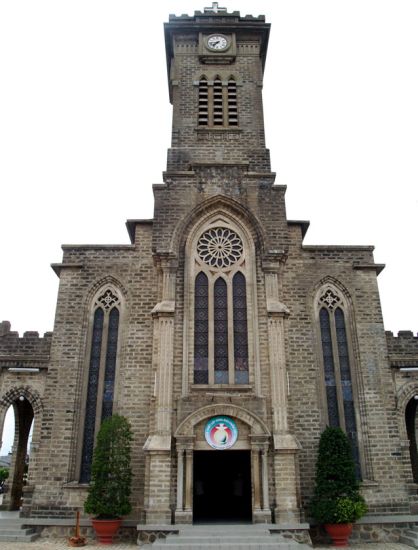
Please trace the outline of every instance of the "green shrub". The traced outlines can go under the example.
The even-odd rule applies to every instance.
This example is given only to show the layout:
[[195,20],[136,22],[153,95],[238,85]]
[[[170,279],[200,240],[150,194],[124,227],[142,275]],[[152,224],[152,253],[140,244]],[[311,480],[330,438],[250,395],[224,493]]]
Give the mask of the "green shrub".
[[132,474],[130,465],[132,432],[128,421],[124,416],[115,415],[103,421],[98,434],[92,462],[92,475],[87,498],[84,505],[84,509],[86,513],[94,514],[98,519],[114,519],[130,513],[131,507],[129,500],[131,489]]
[[331,428],[327,427],[321,436],[316,467],[316,482],[314,495],[311,501],[310,510],[313,517],[320,523],[351,523],[364,515],[367,511],[367,506],[359,491],[359,484],[355,472],[355,466],[349,441],[345,433],[339,428]]
[[9,476],[9,470],[8,468],[0,467],[0,494],[4,493],[5,487],[5,483]]

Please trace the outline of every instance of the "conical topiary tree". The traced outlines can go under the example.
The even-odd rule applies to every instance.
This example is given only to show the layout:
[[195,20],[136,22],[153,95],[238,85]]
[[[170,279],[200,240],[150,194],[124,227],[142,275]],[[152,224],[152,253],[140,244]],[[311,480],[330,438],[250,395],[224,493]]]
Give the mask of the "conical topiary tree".
[[334,524],[339,523],[351,523],[366,513],[367,507],[363,498],[359,492],[359,482],[356,478],[355,466],[349,441],[345,433],[339,428],[333,428],[327,427],[321,436],[316,467],[316,485],[310,508],[312,516],[320,523]]
[[130,498],[132,474],[130,463],[132,434],[129,422],[124,416],[114,415],[103,421],[98,433],[97,440],[93,456],[90,485],[84,507],[86,513],[94,514],[97,519],[114,519],[129,514],[131,510]]

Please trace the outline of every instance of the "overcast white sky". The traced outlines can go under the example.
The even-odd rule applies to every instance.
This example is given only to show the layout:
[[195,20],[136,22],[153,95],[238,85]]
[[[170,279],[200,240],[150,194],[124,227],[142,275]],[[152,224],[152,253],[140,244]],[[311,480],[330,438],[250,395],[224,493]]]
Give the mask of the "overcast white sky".
[[[169,13],[192,13],[213,2],[169,0],[150,2],[139,0],[0,0],[0,211],[1,287],[0,320],[11,320],[13,330],[52,331],[58,280],[48,265],[61,260],[61,243],[129,243],[124,223],[127,218],[152,218],[153,212],[152,184],[161,182],[170,140],[171,114],[167,87],[163,27]],[[272,24],[264,87],[266,138],[278,184],[287,185],[287,217],[311,221],[305,244],[375,244],[375,261],[388,265],[379,278],[386,330],[418,330],[417,253],[418,197],[418,2],[414,0],[282,0],[233,1],[219,5],[253,15],[264,14]]]

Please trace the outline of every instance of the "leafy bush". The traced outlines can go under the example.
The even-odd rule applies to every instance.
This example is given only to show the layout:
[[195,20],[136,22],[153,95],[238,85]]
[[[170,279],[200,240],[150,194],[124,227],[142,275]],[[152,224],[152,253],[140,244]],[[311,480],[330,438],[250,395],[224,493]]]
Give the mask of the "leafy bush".
[[364,515],[367,511],[367,506],[359,491],[359,484],[355,474],[355,466],[349,441],[345,433],[339,428],[331,428],[327,427],[321,436],[316,467],[316,485],[310,508],[312,516],[320,523],[351,523]]
[[5,483],[9,476],[9,470],[8,468],[0,467],[0,494],[4,493],[5,491]]
[[114,415],[103,421],[98,434],[92,462],[92,475],[87,498],[84,505],[84,509],[86,513],[94,514],[99,519],[114,519],[130,513],[131,509],[130,499],[132,475],[130,464],[132,434],[129,422],[124,416]]

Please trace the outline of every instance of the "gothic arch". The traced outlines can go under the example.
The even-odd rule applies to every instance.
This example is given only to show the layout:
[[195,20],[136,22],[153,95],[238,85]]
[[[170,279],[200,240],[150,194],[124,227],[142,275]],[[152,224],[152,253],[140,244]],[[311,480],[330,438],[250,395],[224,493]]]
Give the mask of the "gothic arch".
[[11,405],[14,411],[15,423],[13,450],[9,480],[10,490],[5,497],[5,506],[10,510],[19,510],[23,493],[24,479],[27,463],[29,435],[34,421],[37,421],[33,437],[35,442],[38,439],[40,422],[39,417],[43,410],[43,404],[38,392],[29,386],[21,386],[9,389],[6,393],[0,400],[0,410],[1,432],[3,431],[5,416],[8,409]]
[[344,301],[344,306],[350,310],[350,319],[354,312],[352,299],[350,293],[346,287],[341,281],[336,278],[332,276],[325,276],[315,285],[312,291],[311,298],[315,305],[315,309],[318,300],[319,294],[324,291],[327,286],[331,288],[335,288],[339,292],[342,297]]
[[[343,283],[335,277],[325,276],[314,287],[311,294],[318,366],[318,393],[322,409],[323,423],[334,426],[338,425],[349,434],[358,466],[358,475],[362,475],[363,479],[373,479],[369,440],[366,418],[367,414],[367,408],[364,390],[364,385],[360,367],[354,306],[351,294]],[[348,397],[351,389],[352,397]],[[324,320],[326,326],[321,326]]]
[[178,427],[174,435],[175,438],[182,437],[187,437],[193,434],[194,428],[198,423],[207,418],[219,415],[227,415],[239,419],[250,427],[252,435],[261,435],[269,437],[270,433],[265,423],[258,416],[244,408],[230,403],[220,403],[203,407],[193,412],[182,421]]
[[[183,395],[187,395],[192,389],[191,380],[196,379],[195,384],[238,384],[246,384],[253,387],[257,395],[261,394],[258,327],[257,318],[257,276],[256,272],[257,258],[260,248],[260,242],[264,241],[262,232],[258,223],[246,210],[232,200],[219,196],[200,205],[191,214],[182,224],[182,234],[176,237],[181,240],[175,244],[181,247],[185,260],[184,282],[185,288],[184,297],[184,333],[182,389]],[[227,366],[216,367],[215,354],[217,353],[214,342],[219,340],[212,338],[208,353],[199,363],[197,370],[205,370],[202,380],[198,381],[199,375],[194,368],[196,364],[193,347],[195,340],[195,298],[196,294],[195,283],[198,269],[203,269],[211,280],[212,292],[217,278],[223,270],[227,281],[229,277],[228,289],[225,295],[225,303],[223,315],[228,315],[227,334],[224,334],[228,350],[234,350],[219,362],[226,362]],[[231,267],[203,265],[208,262],[197,255],[199,240],[206,233],[219,231],[228,231],[240,240],[242,256]],[[245,328],[242,333],[246,335],[241,349],[238,344],[239,336],[235,341],[234,324],[232,317],[233,304],[231,300],[232,292],[232,279],[236,270],[242,267],[241,272],[244,277],[245,312]],[[208,330],[215,330],[214,313]],[[208,311],[213,312],[213,301]],[[243,362],[236,359],[242,356]],[[225,350],[218,352],[223,356]]]
[[83,482],[88,481],[95,438],[102,419],[111,415],[113,409],[117,404],[119,376],[119,368],[123,346],[123,329],[126,312],[126,298],[128,293],[120,281],[111,275],[106,275],[91,286],[87,294],[84,319],[84,342],[80,349],[81,354],[79,376],[77,381],[80,399],[77,418],[74,425],[78,435],[74,438],[76,458],[72,475],[76,478],[84,477]]
[[217,195],[197,205],[186,217],[180,221],[174,231],[170,244],[170,250],[178,255],[186,243],[194,227],[215,215],[219,213],[224,215],[235,221],[253,240],[259,252],[263,254],[265,247],[266,238],[261,224],[257,217],[246,208],[236,201],[223,195]]
[[401,441],[408,442],[409,460],[412,476],[415,483],[418,483],[418,458],[417,435],[417,423],[418,401],[415,397],[418,396],[418,384],[415,380],[407,383],[398,391],[397,398],[398,405],[397,409],[399,430]]
[[43,409],[43,403],[41,398],[38,392],[29,386],[22,386],[9,389],[0,400],[0,414],[3,418],[8,409],[19,397],[23,396],[31,405],[35,414],[35,415],[41,413]]
[[407,383],[400,388],[397,393],[397,412],[401,439],[407,440],[408,438],[405,421],[406,408],[415,395],[418,395],[418,381],[412,381]]
[[109,274],[101,278],[91,285],[87,293],[86,298],[86,304],[88,308],[94,298],[100,290],[105,288],[106,286],[113,287],[118,290],[119,290],[124,300],[128,299],[128,292],[120,280],[113,276]]

